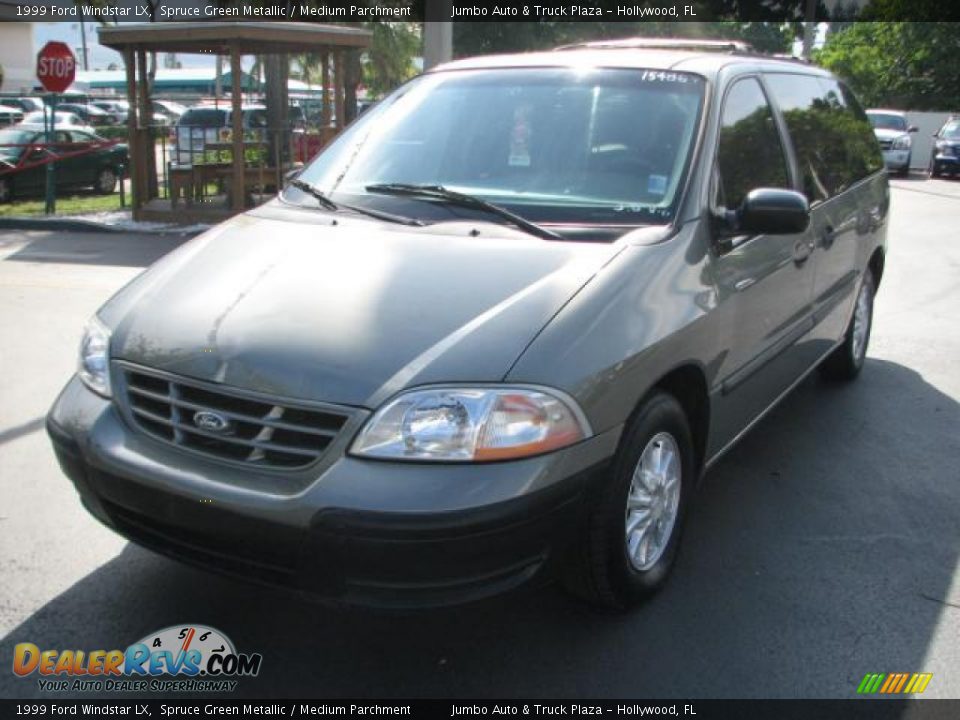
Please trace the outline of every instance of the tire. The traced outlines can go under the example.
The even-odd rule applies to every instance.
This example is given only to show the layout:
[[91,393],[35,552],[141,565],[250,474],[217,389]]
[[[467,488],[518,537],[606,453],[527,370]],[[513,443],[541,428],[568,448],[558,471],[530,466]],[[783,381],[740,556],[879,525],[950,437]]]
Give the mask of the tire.
[[116,171],[112,168],[107,167],[99,170],[96,177],[94,185],[95,191],[99,194],[107,195],[113,193],[116,188],[118,180]]
[[872,271],[868,269],[864,274],[856,299],[853,313],[842,343],[832,352],[820,366],[821,375],[827,380],[836,381],[853,381],[860,373],[863,366],[872,328],[874,295],[876,286]]
[[5,204],[11,201],[13,197],[13,187],[11,179],[8,177],[4,177],[0,176],[0,204]]
[[941,176],[941,171],[939,166],[935,160],[931,160],[930,173],[929,173],[931,178],[937,178]]
[[[686,512],[695,481],[695,456],[688,420],[678,401],[668,394],[658,392],[647,399],[626,429],[610,474],[592,496],[586,519],[566,580],[567,589],[598,608],[609,611],[624,611],[648,598],[663,586],[676,559]],[[663,471],[657,462],[665,460]],[[637,528],[628,534],[630,524]]]

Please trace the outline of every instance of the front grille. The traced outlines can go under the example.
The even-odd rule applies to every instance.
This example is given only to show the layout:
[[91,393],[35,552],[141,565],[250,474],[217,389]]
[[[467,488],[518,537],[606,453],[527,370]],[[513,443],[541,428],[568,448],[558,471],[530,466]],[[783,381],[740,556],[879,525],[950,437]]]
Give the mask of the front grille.
[[[330,411],[255,398],[234,389],[124,366],[126,401],[134,422],[145,432],[170,443],[217,458],[239,462],[253,466],[288,469],[305,466],[319,459],[347,421],[348,415]],[[198,423],[197,417],[214,421],[213,425]]]
[[882,150],[887,150],[891,149],[893,142],[892,140],[880,140],[879,143]]

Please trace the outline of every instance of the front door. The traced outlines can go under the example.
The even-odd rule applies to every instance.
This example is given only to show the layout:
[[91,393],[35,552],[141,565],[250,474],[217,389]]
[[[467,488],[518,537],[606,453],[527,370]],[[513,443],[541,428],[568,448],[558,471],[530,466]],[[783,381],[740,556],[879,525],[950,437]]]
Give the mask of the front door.
[[[807,360],[803,341],[810,330],[814,272],[811,260],[812,244],[810,231],[798,234],[727,237],[715,237],[715,277],[723,329],[723,351],[717,375],[719,386],[714,388],[716,440],[712,452],[720,449],[782,394],[805,371]],[[779,126],[758,78],[752,76],[737,80],[729,89],[723,101],[714,177],[713,212],[738,208],[751,189],[766,187],[793,189],[794,183]]]

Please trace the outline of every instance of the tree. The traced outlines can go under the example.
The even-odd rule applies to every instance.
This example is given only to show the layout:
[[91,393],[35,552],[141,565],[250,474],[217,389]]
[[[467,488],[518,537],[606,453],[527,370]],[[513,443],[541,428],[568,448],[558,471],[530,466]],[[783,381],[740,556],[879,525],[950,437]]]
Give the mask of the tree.
[[838,33],[829,35],[826,46],[814,55],[815,61],[847,80],[864,104],[870,106],[884,106],[915,110],[949,110],[960,108],[960,87],[955,79],[960,75],[960,40],[952,23],[870,22],[857,22]]

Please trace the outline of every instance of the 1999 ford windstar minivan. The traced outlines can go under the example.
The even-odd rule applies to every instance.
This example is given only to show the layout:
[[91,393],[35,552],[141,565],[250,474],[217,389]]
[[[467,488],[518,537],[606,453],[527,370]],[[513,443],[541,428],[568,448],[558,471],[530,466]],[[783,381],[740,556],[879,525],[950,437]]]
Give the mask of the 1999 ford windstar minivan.
[[115,295],[91,320],[81,344],[79,368],[48,415],[48,429],[61,464],[93,516],[139,544],[205,567],[359,605],[428,606],[473,600],[538,579],[557,578],[601,607],[627,608],[660,587],[674,563],[690,498],[703,472],[811,370],[850,380],[863,366],[884,260],[889,194],[881,153],[864,112],[842,82],[812,66],[760,56],[724,43],[618,41],[530,54],[469,59],[441,66],[404,85],[356,121],[271,202],[215,227],[164,258]]

